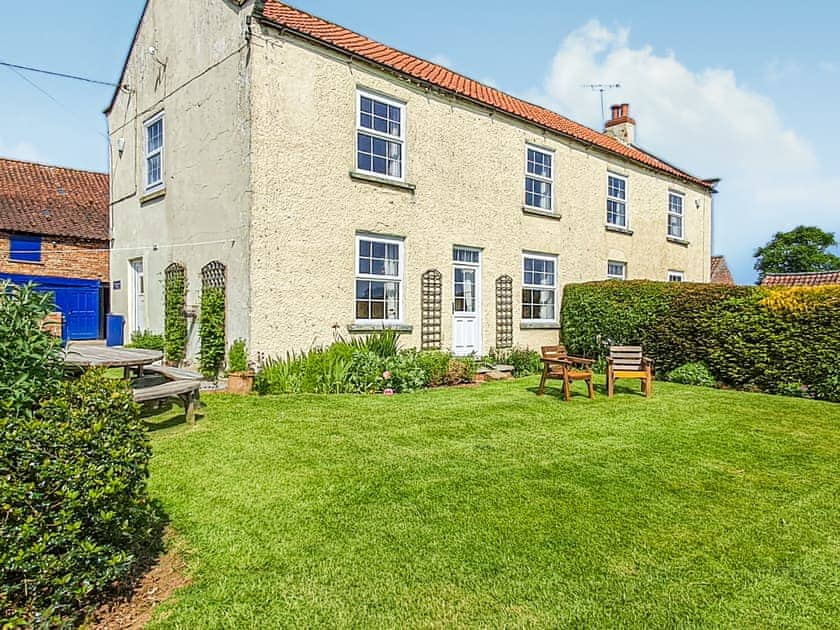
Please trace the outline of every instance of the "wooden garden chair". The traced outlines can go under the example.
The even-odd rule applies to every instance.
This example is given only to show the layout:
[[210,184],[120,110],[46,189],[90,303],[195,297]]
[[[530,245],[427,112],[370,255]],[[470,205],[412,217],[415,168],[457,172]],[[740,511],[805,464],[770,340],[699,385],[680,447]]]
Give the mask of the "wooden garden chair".
[[550,379],[562,380],[565,400],[569,401],[571,397],[571,384],[575,381],[582,380],[586,382],[588,389],[588,395],[590,399],[594,398],[593,375],[592,368],[593,360],[568,356],[565,346],[542,346],[541,351],[541,360],[543,364],[543,370],[539,388],[538,395],[544,395],[546,381]]
[[653,368],[653,360],[643,356],[643,350],[641,346],[610,346],[607,362],[607,392],[609,397],[613,397],[615,380],[620,379],[641,379],[641,390],[647,398],[652,396]]

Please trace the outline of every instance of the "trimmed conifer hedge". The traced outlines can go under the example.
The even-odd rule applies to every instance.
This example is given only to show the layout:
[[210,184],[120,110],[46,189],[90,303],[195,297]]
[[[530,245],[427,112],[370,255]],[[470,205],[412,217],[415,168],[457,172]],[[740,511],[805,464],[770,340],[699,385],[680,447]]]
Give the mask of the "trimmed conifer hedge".
[[826,384],[837,383],[840,376],[840,287],[796,288],[777,288],[641,281],[618,282],[608,281],[569,285],[564,288],[562,316],[564,342],[570,353],[598,358],[605,356],[609,344],[643,345],[646,354],[655,360],[657,373],[663,374],[687,363],[704,363],[721,382],[735,387],[773,392],[793,383],[807,385],[817,392],[829,390],[823,398],[840,399],[840,391],[833,394]]

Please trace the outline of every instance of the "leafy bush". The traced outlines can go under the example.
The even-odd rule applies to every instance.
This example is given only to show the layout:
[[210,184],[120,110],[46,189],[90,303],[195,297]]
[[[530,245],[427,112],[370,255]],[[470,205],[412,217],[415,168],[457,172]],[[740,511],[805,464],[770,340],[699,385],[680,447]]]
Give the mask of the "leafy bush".
[[0,415],[16,415],[32,413],[41,397],[52,395],[58,389],[63,373],[63,367],[60,357],[60,340],[42,330],[41,321],[54,310],[52,293],[37,293],[31,284],[18,286],[0,282]]
[[446,383],[450,385],[455,385],[465,383],[469,383],[474,380],[476,369],[475,361],[469,357],[451,357],[448,364]]
[[127,578],[139,553],[150,550],[160,540],[159,519],[146,490],[150,452],[147,436],[128,387],[121,380],[108,378],[100,371],[90,371],[79,380],[65,383],[31,415],[0,418],[0,610],[8,624],[56,626],[75,621],[115,584]]
[[418,353],[417,358],[418,363],[425,373],[427,386],[435,387],[443,385],[448,382],[449,364],[452,355],[447,352],[432,350],[429,350]]
[[165,348],[165,344],[164,335],[154,333],[148,330],[132,332],[131,342],[125,347],[153,350],[164,352]]
[[804,384],[796,382],[781,383],[777,388],[776,393],[783,396],[794,397],[809,397],[809,388]]
[[814,397],[820,400],[835,402],[840,402],[840,370],[834,368],[824,379],[814,385],[810,390]]
[[201,347],[199,357],[200,370],[207,379],[216,379],[224,361],[225,351],[225,293],[224,289],[212,287],[205,287],[202,293],[199,323],[199,335],[201,342]]
[[526,348],[515,348],[508,350],[491,350],[489,358],[493,363],[501,363],[514,366],[513,375],[519,377],[541,372],[542,366],[539,352]]
[[384,360],[371,350],[360,349],[353,352],[349,374],[350,391],[357,393],[372,393],[384,390]]
[[230,347],[228,354],[228,372],[244,372],[248,370],[248,363],[247,358],[246,343],[244,339],[236,339]]
[[390,389],[398,393],[414,392],[427,386],[428,378],[419,358],[419,353],[415,350],[406,350],[385,360],[385,368],[383,375],[385,389]]
[[781,289],[640,281],[621,282],[599,282],[565,286],[563,301],[563,338],[570,354],[602,358],[609,344],[640,344],[656,362],[658,368],[666,373],[686,363],[704,363],[718,381],[740,388],[776,392],[780,383],[800,382],[813,387],[821,374],[830,374],[840,350],[840,287]]
[[714,387],[716,383],[714,377],[705,365],[701,363],[687,363],[671,371],[667,375],[667,379],[672,382],[689,385],[708,387]]

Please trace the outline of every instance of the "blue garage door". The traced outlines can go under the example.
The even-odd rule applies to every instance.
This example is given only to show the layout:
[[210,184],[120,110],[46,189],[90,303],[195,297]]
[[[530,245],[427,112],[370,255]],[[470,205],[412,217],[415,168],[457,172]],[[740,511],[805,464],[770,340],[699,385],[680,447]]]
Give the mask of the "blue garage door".
[[0,280],[7,280],[16,284],[35,283],[37,291],[53,293],[57,309],[62,312],[64,319],[63,335],[64,340],[89,340],[98,338],[100,329],[100,281],[40,276],[29,276],[9,274],[0,274]]

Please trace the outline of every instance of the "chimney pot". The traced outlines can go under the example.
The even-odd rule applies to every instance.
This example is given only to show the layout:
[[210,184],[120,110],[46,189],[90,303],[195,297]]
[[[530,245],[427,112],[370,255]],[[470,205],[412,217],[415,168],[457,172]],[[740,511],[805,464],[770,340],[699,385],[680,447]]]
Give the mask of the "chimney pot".
[[611,119],[605,122],[605,126],[604,133],[626,144],[633,144],[635,137],[635,122],[630,116],[629,107],[628,103],[611,105]]

